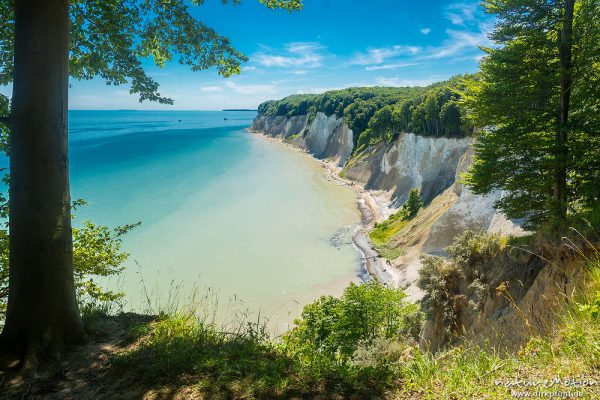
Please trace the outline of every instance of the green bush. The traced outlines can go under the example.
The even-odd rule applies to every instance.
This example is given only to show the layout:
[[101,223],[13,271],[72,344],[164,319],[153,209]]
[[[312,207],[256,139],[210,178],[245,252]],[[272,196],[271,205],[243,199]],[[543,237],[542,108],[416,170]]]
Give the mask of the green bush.
[[476,231],[468,230],[456,237],[451,245],[445,249],[453,261],[463,267],[466,267],[484,259],[491,259],[499,253],[506,245],[507,239],[502,237],[498,234],[491,234],[481,231]]
[[378,338],[402,340],[415,340],[415,332],[419,331],[421,322],[420,311],[416,305],[404,301],[406,295],[399,289],[384,286],[374,280],[360,285],[352,284],[346,288],[341,298],[325,296],[305,307],[300,318],[295,321],[295,325],[283,338],[283,342],[288,352],[303,363],[347,364],[358,347],[368,345]]
[[187,383],[190,378],[211,398],[381,398],[398,378],[400,357],[415,341],[421,326],[421,313],[416,305],[404,301],[405,295],[401,290],[386,287],[374,281],[362,284],[351,284],[340,298],[324,296],[305,307],[301,317],[295,321],[295,326],[278,341],[270,339],[261,323],[219,326],[191,313],[164,315],[149,324],[135,328],[129,335],[136,344],[112,359],[112,365],[118,372],[135,374],[152,385]]
[[[122,298],[124,293],[103,289],[96,280],[100,278],[119,275],[124,269],[123,264],[130,255],[121,249],[123,235],[140,225],[140,223],[122,226],[112,229],[107,227],[94,224],[88,221],[78,228],[73,228],[73,261],[75,288],[79,303],[83,313],[98,307],[106,307],[110,305],[100,303],[112,303]],[[9,232],[1,228],[0,233],[0,320],[1,322],[6,310],[6,304],[8,296],[9,246]],[[74,203],[73,208],[85,204],[81,200]]]

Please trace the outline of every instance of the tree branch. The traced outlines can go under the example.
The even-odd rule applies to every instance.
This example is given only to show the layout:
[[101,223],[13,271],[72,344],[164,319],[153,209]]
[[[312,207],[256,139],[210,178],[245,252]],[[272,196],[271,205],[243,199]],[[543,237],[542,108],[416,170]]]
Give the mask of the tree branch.
[[4,124],[5,126],[10,127],[11,123],[11,119],[10,116],[0,116],[0,124]]

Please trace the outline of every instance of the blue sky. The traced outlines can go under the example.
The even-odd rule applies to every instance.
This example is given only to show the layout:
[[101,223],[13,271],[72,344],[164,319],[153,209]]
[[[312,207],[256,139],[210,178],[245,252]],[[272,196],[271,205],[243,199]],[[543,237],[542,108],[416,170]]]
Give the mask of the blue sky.
[[[490,45],[487,34],[493,26],[490,17],[484,14],[477,1],[456,2],[433,0],[305,0],[303,11],[291,13],[280,10],[270,10],[259,4],[258,0],[242,0],[242,5],[222,4],[220,0],[206,0],[204,5],[192,8],[194,15],[221,34],[230,38],[234,46],[250,58],[239,76],[223,79],[214,70],[192,72],[174,62],[159,69],[147,61],[147,70],[161,85],[161,93],[175,99],[174,107],[138,101],[137,97],[129,94],[128,86],[106,86],[101,79],[72,83],[69,105],[73,109],[175,109],[210,110],[235,107],[254,108],[262,101],[297,93],[318,93],[326,90],[355,86],[403,86],[426,85],[460,73],[475,72],[482,53],[477,46]],[[8,87],[1,90],[7,94]]]

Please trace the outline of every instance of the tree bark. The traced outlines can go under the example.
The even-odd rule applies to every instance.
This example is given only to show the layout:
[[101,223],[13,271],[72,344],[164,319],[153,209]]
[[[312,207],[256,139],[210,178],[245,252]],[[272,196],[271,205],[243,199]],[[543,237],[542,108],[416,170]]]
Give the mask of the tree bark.
[[69,0],[15,0],[15,34],[14,75],[9,145],[10,151],[9,225],[10,233],[9,293],[6,323],[0,339],[4,349],[17,349],[24,354],[37,353],[39,349],[49,345],[55,350],[67,345],[83,343],[86,339],[75,295],[73,272],[67,135],[69,22]]
[[557,149],[555,178],[554,197],[557,209],[557,215],[559,222],[566,222],[568,198],[567,191],[567,180],[568,158],[569,154],[568,147],[568,120],[570,103],[572,80],[572,35],[574,11],[575,0],[565,0],[565,4],[563,20],[563,24],[560,36],[559,49],[560,71],[560,93],[558,126],[555,140]]

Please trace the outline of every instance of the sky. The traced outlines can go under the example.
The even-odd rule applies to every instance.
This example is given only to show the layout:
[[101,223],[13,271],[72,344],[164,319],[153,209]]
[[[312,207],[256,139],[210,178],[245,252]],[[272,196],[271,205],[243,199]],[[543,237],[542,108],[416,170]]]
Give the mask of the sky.
[[[304,0],[303,10],[291,13],[281,10],[269,10],[256,0],[242,0],[241,5],[222,4],[221,0],[206,0],[202,6],[192,7],[193,16],[230,39],[234,47],[250,58],[243,66],[241,74],[227,79],[220,77],[214,69],[195,73],[174,62],[158,69],[149,59],[144,61],[145,69],[161,84],[160,93],[175,100],[173,107],[149,102],[140,103],[135,95],[129,94],[129,86],[108,86],[99,78],[88,81],[72,81],[69,100],[70,109],[140,109],[217,110],[225,108],[255,108],[263,101],[300,93],[314,93],[354,86],[422,86],[445,79],[457,74],[476,72],[482,53],[478,46],[491,45],[487,35],[493,27],[493,19],[484,13],[478,1],[457,2],[434,0]],[[3,87],[0,92],[9,94],[11,88]]]

